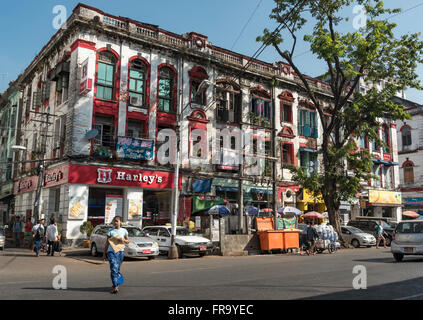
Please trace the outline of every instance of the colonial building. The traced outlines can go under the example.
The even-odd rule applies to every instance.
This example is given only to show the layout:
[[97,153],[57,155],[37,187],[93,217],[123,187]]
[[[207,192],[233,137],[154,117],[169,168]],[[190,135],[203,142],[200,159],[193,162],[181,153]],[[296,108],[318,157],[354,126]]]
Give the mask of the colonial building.
[[[230,203],[235,211],[242,212],[243,206],[252,205],[261,209],[274,209],[285,205],[296,206],[305,211],[314,210],[325,211],[323,201],[314,199],[291,180],[292,176],[284,164],[300,165],[309,171],[320,170],[317,153],[321,140],[321,125],[317,114],[303,92],[298,91],[301,81],[285,63],[266,63],[213,45],[206,36],[194,32],[178,35],[153,25],[112,15],[80,3],[67,21],[66,27],[55,34],[20,77],[24,110],[19,122],[22,128],[21,142],[28,150],[19,154],[19,176],[14,183],[15,215],[32,215],[39,178],[43,179],[40,206],[45,217],[55,216],[63,226],[64,236],[71,242],[84,238],[78,229],[85,220],[97,224],[109,221],[111,216],[118,215],[133,224],[170,222],[173,188],[180,188],[179,221],[219,203]],[[309,78],[309,82],[324,105],[330,108],[331,98],[328,84],[320,80]],[[382,150],[378,149],[377,161],[396,162],[396,139],[391,124],[386,123],[393,148],[388,158]],[[175,181],[175,165],[162,160],[175,160],[178,136],[182,160],[179,181]],[[398,178],[390,166],[388,175],[393,189]],[[40,177],[39,164],[42,159],[46,164],[44,175]],[[263,164],[263,170],[251,173],[258,163]]]
[[16,172],[16,166],[15,162],[16,158],[16,152],[11,148],[19,143],[18,127],[19,119],[19,115],[22,111],[21,93],[18,85],[19,81],[15,81],[14,83],[11,83],[9,89],[0,97],[0,130],[1,134],[0,153],[0,226],[8,223],[10,217],[14,210],[13,180]]
[[423,106],[408,100],[397,98],[396,102],[403,105],[412,118],[411,120],[399,121],[397,123],[398,147],[400,174],[402,197],[404,207],[403,210],[411,210],[423,215],[423,170],[422,166],[423,160]]

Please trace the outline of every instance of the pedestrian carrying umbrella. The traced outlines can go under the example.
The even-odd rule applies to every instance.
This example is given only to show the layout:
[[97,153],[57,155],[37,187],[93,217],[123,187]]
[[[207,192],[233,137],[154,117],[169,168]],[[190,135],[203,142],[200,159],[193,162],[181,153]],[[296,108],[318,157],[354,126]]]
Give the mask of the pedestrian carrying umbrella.
[[406,216],[412,218],[419,218],[420,216],[419,214],[413,211],[405,211],[401,213],[403,214],[401,215]]
[[209,215],[210,214],[214,214],[229,215],[230,213],[230,211],[226,206],[222,205],[216,205],[212,207],[208,210]]
[[302,213],[302,211],[294,207],[290,207],[288,206],[286,207],[282,207],[277,210],[278,213],[282,214],[286,214],[291,213],[297,215],[301,215]]
[[313,211],[309,212],[308,212],[305,214],[303,216],[304,219],[324,219],[325,217],[321,214],[317,212]]
[[259,212],[258,208],[253,206],[245,206],[244,211],[248,213],[249,215],[253,215],[257,216]]

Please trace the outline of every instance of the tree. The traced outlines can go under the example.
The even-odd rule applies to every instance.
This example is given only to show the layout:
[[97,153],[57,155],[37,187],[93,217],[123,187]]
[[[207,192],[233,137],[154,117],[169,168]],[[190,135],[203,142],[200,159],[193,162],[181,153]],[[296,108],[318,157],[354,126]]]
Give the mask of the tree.
[[[299,90],[309,98],[313,107],[317,111],[323,128],[321,152],[323,158],[321,172],[308,175],[301,168],[289,167],[294,174],[294,180],[317,193],[321,192],[327,208],[330,222],[340,234],[340,221],[339,210],[341,201],[348,201],[355,197],[363,188],[362,182],[372,178],[370,154],[366,151],[360,151],[357,140],[363,133],[382,146],[388,147],[377,135],[381,119],[388,119],[389,121],[409,119],[409,115],[401,105],[397,105],[391,100],[398,91],[410,88],[421,89],[416,72],[417,64],[423,62],[423,42],[419,40],[419,34],[407,34],[398,38],[394,36],[395,23],[388,22],[388,15],[398,13],[400,9],[385,9],[382,1],[362,0],[274,0],[276,5],[269,17],[279,23],[279,27],[271,33],[267,28],[257,40],[274,47],[280,56],[289,64],[300,79]],[[329,85],[332,97],[331,108],[325,107],[318,93],[313,87],[294,61],[294,55],[299,32],[306,26],[313,26],[312,33],[304,36],[304,41],[309,43],[311,52],[328,67],[324,78]],[[356,5],[366,13],[361,19],[362,24],[357,26],[357,18],[352,21],[341,15],[347,9],[352,10],[352,5]],[[356,90],[362,78],[366,83],[375,84],[381,79],[386,81],[385,87],[379,91],[373,87],[364,94]],[[291,51],[283,50],[280,46],[284,39],[281,33],[283,29],[292,39]],[[340,32],[342,24],[351,22],[352,32]],[[349,170],[352,174],[346,174]]]

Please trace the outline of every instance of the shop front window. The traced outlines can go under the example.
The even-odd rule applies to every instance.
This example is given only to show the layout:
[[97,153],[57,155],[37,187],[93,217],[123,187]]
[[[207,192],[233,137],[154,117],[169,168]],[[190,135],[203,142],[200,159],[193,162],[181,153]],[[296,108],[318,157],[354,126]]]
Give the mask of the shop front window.
[[166,223],[170,222],[171,214],[171,191],[162,191],[148,190],[144,190],[143,213],[144,218],[147,218],[150,224],[157,225]]
[[[106,202],[107,195],[118,196],[123,196],[123,189],[116,189],[94,188],[89,188],[88,209],[88,221],[91,221],[93,225],[97,225],[101,224],[105,222]],[[116,212],[116,216],[122,216],[122,212]]]

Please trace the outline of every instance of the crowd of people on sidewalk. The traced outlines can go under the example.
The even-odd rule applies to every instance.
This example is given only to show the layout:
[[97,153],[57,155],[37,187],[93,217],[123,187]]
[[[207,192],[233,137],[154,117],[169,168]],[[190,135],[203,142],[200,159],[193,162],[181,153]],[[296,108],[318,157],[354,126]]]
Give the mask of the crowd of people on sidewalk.
[[[50,218],[49,225],[45,227],[45,219],[38,220],[36,225],[33,224],[30,218],[27,218],[24,224],[20,216],[16,216],[12,226],[12,231],[16,249],[23,246],[34,251],[37,258],[42,250],[53,257],[55,252],[61,252],[61,235],[59,234],[57,225],[54,217]],[[23,243],[21,243],[21,238],[23,232]]]

